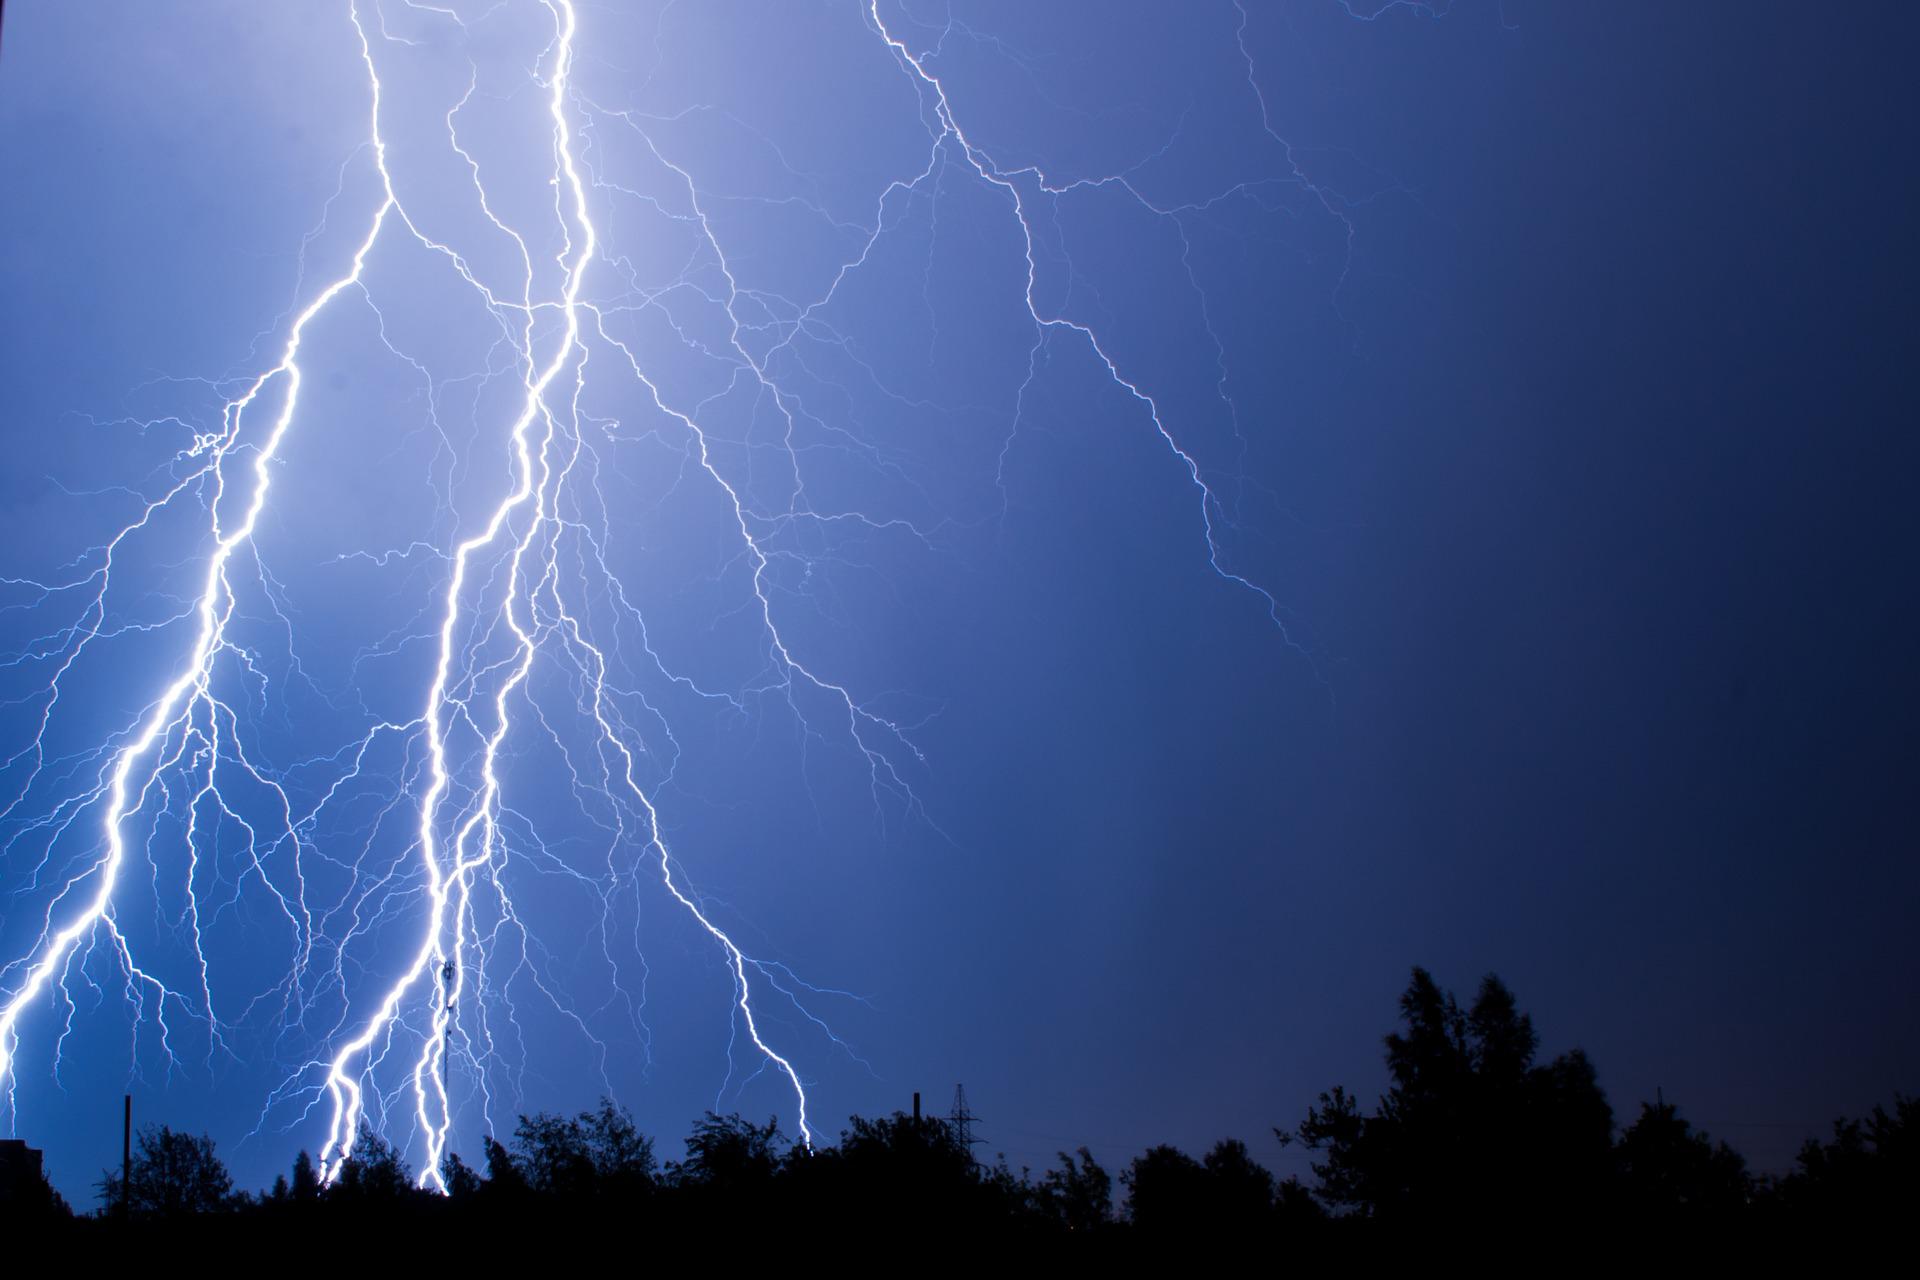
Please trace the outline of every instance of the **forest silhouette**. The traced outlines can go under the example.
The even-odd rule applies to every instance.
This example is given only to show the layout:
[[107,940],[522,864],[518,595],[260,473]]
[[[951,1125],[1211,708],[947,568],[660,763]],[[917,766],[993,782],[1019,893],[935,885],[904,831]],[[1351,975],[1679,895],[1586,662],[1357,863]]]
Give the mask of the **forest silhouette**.
[[1660,1234],[1755,1240],[1838,1231],[1850,1238],[1898,1231],[1920,1190],[1915,1134],[1920,1101],[1904,1095],[1805,1144],[1788,1174],[1755,1175],[1737,1152],[1689,1124],[1676,1105],[1659,1098],[1621,1126],[1586,1055],[1577,1049],[1542,1062],[1533,1023],[1498,977],[1488,976],[1465,1006],[1418,967],[1399,1002],[1399,1027],[1385,1039],[1388,1089],[1370,1109],[1343,1086],[1323,1092],[1297,1123],[1274,1129],[1271,1141],[1309,1151],[1311,1178],[1276,1178],[1241,1140],[1225,1139],[1199,1157],[1161,1144],[1111,1173],[1083,1147],[1040,1172],[980,1161],[948,1120],[898,1113],[880,1119],[852,1118],[836,1144],[794,1145],[775,1122],[707,1113],[669,1160],[612,1100],[575,1115],[522,1115],[512,1135],[485,1138],[473,1164],[450,1154],[441,1171],[447,1195],[422,1191],[398,1151],[366,1130],[334,1183],[324,1186],[307,1152],[265,1192],[237,1192],[211,1140],[158,1126],[140,1130],[125,1182],[118,1168],[102,1173],[95,1212],[77,1215],[42,1178],[0,1192],[0,1235],[30,1227],[109,1240],[245,1236],[275,1242],[288,1230],[346,1242],[400,1231],[426,1239],[554,1239],[562,1229],[596,1241],[614,1232],[739,1248],[788,1241],[893,1239],[943,1230],[962,1251],[986,1242],[1083,1245],[1109,1252],[1137,1245],[1268,1239],[1327,1246],[1430,1239],[1437,1230],[1514,1227],[1567,1233],[1594,1248]]

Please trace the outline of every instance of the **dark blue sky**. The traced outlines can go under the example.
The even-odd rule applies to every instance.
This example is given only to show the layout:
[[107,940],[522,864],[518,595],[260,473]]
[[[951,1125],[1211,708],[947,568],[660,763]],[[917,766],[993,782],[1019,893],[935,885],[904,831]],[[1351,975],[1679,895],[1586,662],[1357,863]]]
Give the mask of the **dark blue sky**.
[[[1769,1169],[1829,1120],[1916,1085],[1912,766],[1919,541],[1913,534],[1913,96],[1899,61],[1920,31],[1903,7],[1475,4],[1358,19],[1337,3],[1246,1],[1256,99],[1228,4],[914,4],[881,12],[944,83],[960,127],[1004,169],[1038,165],[1052,185],[1129,176],[1032,202],[1038,307],[1092,327],[1214,488],[1221,561],[1278,601],[1284,636],[1258,594],[1211,573],[1196,493],[1151,420],[1070,330],[1033,349],[1019,223],[952,145],[778,367],[812,414],[788,455],[768,415],[727,393],[715,284],[662,159],[692,174],[739,283],[769,301],[818,298],[861,243],[883,188],[927,167],[931,112],[851,3],[583,7],[577,108],[592,137],[596,216],[624,264],[589,280],[589,297],[632,308],[632,340],[667,395],[708,404],[749,505],[852,511],[925,531],[770,522],[781,624],[806,661],[914,732],[903,765],[923,813],[873,789],[828,700],[769,696],[725,515],[687,474],[685,441],[619,384],[582,401],[609,430],[596,520],[667,664],[744,706],[655,691],[679,755],[660,800],[677,857],[743,947],[840,996],[809,1001],[860,1060],[767,994],[771,1032],[808,1081],[819,1129],[966,1083],[989,1148],[1035,1166],[1081,1141],[1113,1165],[1149,1143],[1244,1136],[1282,1173],[1303,1165],[1264,1139],[1331,1083],[1378,1089],[1380,1042],[1411,964],[1460,989],[1496,970],[1534,1013],[1548,1051],[1585,1046],[1621,1118],[1657,1089]],[[378,196],[364,152],[366,85],[344,10],[14,3],[0,56],[0,577],[44,576],[128,518],[124,493],[180,446],[179,428],[115,422],[218,414],[204,384],[269,366],[289,310],[340,270]],[[261,754],[287,764],[350,742],[361,718],[412,698],[423,621],[445,570],[431,555],[379,568],[361,555],[463,537],[501,470],[511,389],[481,380],[494,334],[438,260],[399,239],[370,260],[386,340],[433,370],[443,443],[363,300],[315,330],[308,392],[259,543],[293,626],[246,632],[288,700],[252,720]],[[13,1121],[77,1198],[115,1149],[118,1095],[131,1077],[141,1115],[211,1130],[250,1184],[323,1138],[324,1114],[271,1094],[327,1043],[333,1005],[293,1027],[233,1012],[287,948],[252,890],[221,879],[238,904],[210,946],[234,1048],[219,1054],[183,1014],[174,1069],[115,997],[82,1008],[53,1081],[54,1005],[22,1020]],[[654,896],[617,921],[645,961],[646,1032],[609,1013],[613,980],[579,940],[600,918],[556,875],[520,884],[568,1014],[524,996],[522,1037],[495,1070],[496,1112],[585,1105],[608,1086],[668,1140],[707,1105],[791,1119],[790,1096],[747,1055],[728,1079],[728,981],[714,951]],[[549,200],[522,83],[542,11],[524,4],[461,45],[397,7],[382,59],[395,161],[440,233],[486,243],[435,131],[478,65],[471,136],[503,215],[535,222]],[[163,630],[104,653],[54,731],[69,752],[126,727],[188,639]],[[186,519],[129,562],[122,621],[163,618],[207,548]],[[515,756],[514,794],[566,863],[591,842],[555,751]],[[9,821],[0,965],[24,952],[44,909],[25,809]],[[163,915],[179,905],[161,823],[142,956],[196,982]],[[367,832],[373,796],[313,838],[400,858]],[[0,614],[9,655],[75,610]],[[11,756],[39,716],[31,698],[0,717]],[[369,939],[367,974],[402,952],[404,932]],[[467,1146],[483,1122],[473,1093],[455,1131]],[[27,697],[39,676],[13,667],[3,696]]]

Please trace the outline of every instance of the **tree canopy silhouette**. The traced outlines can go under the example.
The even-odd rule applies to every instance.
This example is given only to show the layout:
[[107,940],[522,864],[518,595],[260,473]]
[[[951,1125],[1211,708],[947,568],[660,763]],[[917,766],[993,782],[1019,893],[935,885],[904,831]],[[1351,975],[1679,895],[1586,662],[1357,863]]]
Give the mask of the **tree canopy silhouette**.
[[1321,1157],[1312,1167],[1320,1180],[1319,1198],[1332,1209],[1394,1220],[1428,1219],[1491,1211],[1560,1216],[1591,1207],[1604,1192],[1612,1165],[1612,1114],[1590,1062],[1578,1048],[1537,1065],[1538,1035],[1506,986],[1494,975],[1484,979],[1469,1009],[1418,967],[1399,1003],[1403,1028],[1385,1038],[1390,1087],[1373,1114],[1364,1114],[1356,1098],[1339,1086],[1324,1093],[1297,1128],[1298,1138]]
[[773,1118],[759,1126],[736,1115],[722,1116],[709,1112],[695,1124],[693,1133],[685,1140],[686,1158],[670,1166],[669,1175],[677,1184],[733,1193],[761,1190],[768,1186],[780,1171],[780,1149],[782,1140],[777,1120]]
[[233,1183],[210,1138],[175,1131],[165,1125],[140,1128],[125,1182],[120,1170],[105,1170],[97,1186],[103,1211],[116,1213],[123,1202],[134,1217],[174,1219],[195,1215],[217,1213],[232,1206]]
[[578,1201],[635,1196],[652,1187],[657,1170],[652,1140],[639,1133],[628,1112],[605,1098],[597,1109],[566,1117],[544,1112],[520,1118],[510,1154],[493,1143],[488,1150],[489,1174],[504,1177],[509,1185],[549,1197]]
[[[1116,1207],[1115,1177],[1083,1146],[1037,1176],[979,1160],[946,1120],[896,1112],[883,1118],[852,1117],[834,1145],[789,1144],[777,1123],[708,1112],[694,1123],[680,1159],[661,1165],[652,1142],[611,1099],[576,1114],[523,1114],[507,1140],[482,1137],[478,1169],[449,1151],[438,1170],[446,1196],[423,1191],[397,1148],[365,1128],[329,1184],[305,1151],[263,1197],[237,1193],[210,1139],[155,1126],[141,1129],[128,1190],[136,1230],[153,1235],[259,1231],[265,1240],[291,1220],[311,1229],[335,1221],[349,1232],[484,1224],[487,1233],[449,1232],[444,1239],[488,1239],[498,1228],[536,1239],[546,1225],[660,1232],[734,1248],[749,1234],[772,1240],[826,1233],[850,1242],[905,1241],[937,1227],[968,1243],[997,1241],[1032,1250],[1051,1242],[1098,1242],[1116,1262],[1129,1241],[1184,1249],[1200,1241],[1272,1239],[1289,1245],[1430,1238],[1434,1230],[1579,1227],[1592,1242],[1693,1230],[1762,1241],[1794,1230],[1827,1240],[1895,1230],[1920,1190],[1920,1101],[1906,1095],[1805,1145],[1791,1174],[1756,1178],[1738,1153],[1695,1128],[1664,1097],[1644,1106],[1621,1133],[1589,1059],[1576,1048],[1542,1061],[1535,1023],[1497,976],[1485,977],[1467,1006],[1418,967],[1398,1000],[1399,1023],[1384,1040],[1388,1087],[1371,1110],[1343,1086],[1326,1090],[1293,1130],[1274,1130],[1282,1149],[1297,1140],[1309,1151],[1313,1182],[1277,1178],[1245,1143],[1226,1138],[1197,1156],[1165,1144],[1148,1148],[1118,1172],[1125,1203]],[[109,1170],[100,1180],[101,1214],[65,1229],[119,1231],[120,1177]],[[11,1197],[2,1205],[10,1229],[59,1216],[29,1214]]]
[[1831,1140],[1809,1140],[1796,1157],[1796,1168],[1773,1190],[1785,1213],[1825,1228],[1855,1229],[1891,1221],[1907,1221],[1920,1194],[1920,1098],[1897,1093],[1892,1111],[1877,1105],[1863,1120],[1836,1119]]
[[1074,1156],[1061,1152],[1058,1165],[1046,1173],[1034,1189],[1035,1206],[1053,1224],[1064,1231],[1086,1233],[1100,1230],[1111,1224],[1113,1217],[1112,1178],[1083,1145]]
[[1615,1152],[1621,1178],[1620,1191],[1624,1210],[1645,1221],[1665,1221],[1692,1215],[1710,1215],[1723,1218],[1736,1214],[1748,1204],[1755,1190],[1743,1157],[1722,1143],[1715,1143],[1680,1116],[1675,1105],[1663,1101],[1643,1105],[1640,1116],[1622,1135]]

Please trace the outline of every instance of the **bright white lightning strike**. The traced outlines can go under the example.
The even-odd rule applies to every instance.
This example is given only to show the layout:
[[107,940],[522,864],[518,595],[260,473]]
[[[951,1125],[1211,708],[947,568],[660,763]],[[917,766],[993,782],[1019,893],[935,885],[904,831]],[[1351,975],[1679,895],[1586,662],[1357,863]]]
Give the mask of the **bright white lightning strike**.
[[[51,664],[32,744],[0,765],[25,770],[0,815],[46,844],[91,825],[97,848],[54,892],[31,952],[0,970],[0,1077],[10,1114],[23,1020],[54,995],[75,1015],[65,984],[103,942],[123,969],[143,1019],[147,991],[168,1053],[167,1005],[192,1010],[220,1040],[197,899],[203,807],[245,829],[248,874],[274,901],[296,943],[285,999],[300,1012],[314,1004],[310,965],[343,992],[346,944],[365,930],[363,892],[348,909],[315,907],[302,868],[316,823],[382,736],[417,744],[424,787],[413,794],[403,778],[389,804],[408,808],[418,896],[405,911],[414,942],[402,966],[330,1029],[328,1052],[298,1070],[279,1096],[327,1106],[321,1176],[337,1178],[363,1128],[403,1110],[421,1146],[421,1184],[440,1188],[456,1110],[448,1055],[460,1044],[484,1094],[491,1028],[469,1024],[467,1010],[503,934],[519,927],[499,873],[507,845],[501,757],[517,733],[553,734],[530,689],[537,660],[559,661],[576,680],[599,774],[573,781],[606,797],[615,835],[719,952],[734,990],[732,1016],[762,1064],[790,1087],[799,1139],[811,1143],[806,1086],[791,1057],[772,1043],[754,999],[768,989],[800,1002],[722,929],[679,871],[636,757],[645,754],[610,685],[610,642],[594,639],[589,594],[638,616],[605,559],[606,532],[583,523],[572,491],[590,483],[581,396],[594,361],[641,389],[644,404],[685,432],[689,465],[727,511],[777,689],[797,711],[795,688],[823,698],[867,769],[873,791],[918,806],[894,753],[916,755],[901,718],[881,712],[795,654],[778,621],[764,530],[778,519],[856,522],[925,539],[906,522],[812,509],[802,494],[774,519],[756,510],[744,482],[716,458],[699,404],[675,405],[633,342],[618,337],[588,281],[608,269],[592,192],[633,195],[593,172],[581,155],[583,121],[621,126],[685,188],[677,195],[719,272],[730,359],[784,416],[797,491],[801,464],[791,442],[798,409],[773,366],[886,234],[889,200],[919,192],[950,156],[1007,203],[1024,250],[1024,303],[1037,353],[1051,332],[1081,340],[1111,380],[1135,400],[1198,497],[1207,561],[1215,573],[1254,594],[1277,627],[1279,608],[1269,592],[1224,565],[1215,527],[1223,512],[1194,454],[1179,442],[1152,394],[1124,374],[1092,326],[1041,307],[1032,202],[1078,188],[1113,186],[1165,219],[1184,211],[1155,207],[1122,176],[1054,185],[1037,168],[1004,168],[967,135],[930,60],[890,29],[877,0],[866,0],[863,19],[929,119],[926,167],[888,185],[860,245],[820,298],[795,307],[784,338],[756,356],[749,348],[742,290],[692,174],[656,148],[639,117],[594,106],[573,83],[581,31],[573,0],[533,0],[551,20],[551,40],[527,59],[550,132],[551,168],[535,180],[552,191],[559,288],[542,297],[531,226],[515,226],[497,212],[512,205],[462,144],[456,124],[474,89],[444,113],[448,146],[471,171],[473,204],[483,222],[515,244],[522,271],[517,298],[486,286],[463,254],[423,230],[399,192],[382,123],[381,47],[393,41],[377,0],[349,0],[371,102],[367,147],[381,190],[348,267],[293,315],[277,360],[224,404],[217,430],[198,433],[163,490],[70,581],[28,584],[44,599],[76,591],[84,612],[27,656]],[[271,586],[253,543],[274,482],[288,435],[301,429],[302,342],[311,324],[347,294],[370,297],[368,256],[401,234],[457,274],[499,325],[520,374],[516,413],[504,426],[509,483],[478,528],[440,553],[448,572],[436,602],[433,673],[411,720],[378,722],[334,757],[349,766],[308,806],[247,753],[241,716],[216,687],[225,660],[252,672],[252,658],[234,635],[237,566],[250,565]],[[50,760],[43,742],[69,672],[103,636],[116,553],[166,510],[197,500],[204,504],[211,548],[197,598],[174,619],[194,629],[181,666],[128,730],[98,750],[99,776],[35,812],[33,798],[76,774],[74,762]],[[130,859],[129,828],[144,811],[169,809],[185,781],[186,917],[199,974],[197,992],[181,995],[140,966],[115,920],[116,892]],[[220,790],[220,776],[233,770],[274,797],[276,831],[259,831]],[[454,10],[401,1],[415,16],[467,30]],[[483,926],[474,903],[479,885],[491,886],[498,918]],[[291,849],[291,872],[275,875],[269,859]],[[451,744],[456,731],[475,741],[466,759]]]

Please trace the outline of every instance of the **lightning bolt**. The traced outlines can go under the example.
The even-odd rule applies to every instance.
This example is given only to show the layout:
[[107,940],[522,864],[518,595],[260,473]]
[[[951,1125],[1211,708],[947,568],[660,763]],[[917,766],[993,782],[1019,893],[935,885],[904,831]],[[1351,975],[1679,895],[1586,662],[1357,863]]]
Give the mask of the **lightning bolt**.
[[[0,764],[7,858],[34,863],[21,891],[49,888],[46,912],[25,955],[0,969],[0,1083],[11,1116],[23,1019],[49,1000],[67,1011],[53,1050],[55,1070],[94,954],[119,966],[138,1027],[151,1017],[171,1063],[174,1016],[205,1024],[209,1055],[228,1050],[226,1028],[275,1003],[290,1029],[321,1020],[328,1051],[299,1062],[266,1104],[326,1112],[321,1177],[336,1180],[362,1134],[402,1116],[419,1143],[422,1185],[439,1189],[459,1104],[450,1083],[456,1061],[468,1067],[489,1122],[499,1038],[519,1034],[506,986],[529,981],[599,1046],[587,1023],[548,982],[507,880],[516,858],[568,879],[601,900],[611,933],[614,901],[644,870],[718,954],[734,993],[727,1017],[759,1065],[790,1090],[799,1140],[812,1143],[806,1082],[760,1006],[770,992],[839,1044],[800,995],[836,996],[741,948],[671,852],[658,796],[665,783],[630,709],[638,705],[677,751],[668,717],[620,675],[639,660],[675,691],[744,712],[749,698],[778,698],[815,741],[820,707],[862,765],[875,806],[894,803],[931,825],[910,782],[915,725],[804,654],[783,623],[778,571],[806,556],[778,543],[792,529],[846,526],[932,545],[934,530],[909,520],[820,505],[808,487],[800,436],[811,427],[884,473],[894,464],[812,408],[788,375],[804,338],[850,347],[825,319],[845,283],[868,266],[903,203],[924,196],[950,162],[1002,201],[1023,255],[1021,302],[1034,339],[998,464],[1000,488],[1041,352],[1056,337],[1079,344],[1132,403],[1192,493],[1207,568],[1251,600],[1291,646],[1276,596],[1233,564],[1221,541],[1231,510],[1150,389],[1126,372],[1095,325],[1043,302],[1040,224],[1050,203],[1075,192],[1117,192],[1185,234],[1186,218],[1253,183],[1180,207],[1151,201],[1127,173],[1059,181],[1037,166],[1003,164],[969,134],[937,69],[940,44],[962,28],[951,20],[920,48],[871,0],[858,0],[859,21],[913,95],[926,136],[925,164],[890,181],[822,293],[801,303],[745,287],[695,176],[656,142],[650,116],[597,104],[575,84],[581,28],[574,0],[533,0],[549,29],[528,61],[546,136],[552,224],[530,226],[461,137],[461,122],[480,89],[478,70],[443,116],[446,147],[471,177],[471,208],[519,266],[507,288],[410,210],[383,128],[382,56],[412,43],[377,0],[347,3],[370,100],[364,147],[378,188],[347,266],[292,313],[272,363],[225,394],[210,428],[172,417],[142,426],[188,430],[189,439],[140,496],[134,518],[52,578],[0,578],[33,612],[72,598],[79,610],[5,660],[8,667],[49,672],[36,688],[31,741]],[[255,540],[288,437],[302,426],[303,345],[314,322],[356,299],[373,310],[385,348],[424,378],[428,417],[448,458],[483,466],[442,431],[435,406],[444,386],[391,338],[375,301],[373,255],[405,249],[443,264],[491,319],[517,385],[504,437],[504,491],[465,536],[354,556],[381,568],[430,561],[446,571],[418,633],[395,636],[361,657],[370,662],[424,640],[434,657],[423,695],[404,716],[370,716],[363,734],[308,760],[276,765],[249,743],[249,721],[276,678],[242,632],[244,590],[287,635],[289,678],[301,678],[284,593]],[[744,578],[743,606],[764,646],[765,674],[743,693],[718,693],[671,669],[649,641],[645,615],[612,567],[596,432],[611,430],[582,405],[590,368],[608,367],[681,442],[684,478],[719,505]],[[611,205],[632,201],[693,234],[711,276],[694,290],[723,317],[718,339],[676,334],[733,370],[726,391],[687,401],[671,393],[623,322],[622,287],[654,304],[602,235]],[[132,632],[190,632],[179,666],[123,732],[75,754],[53,748],[49,729],[96,649]],[[289,969],[231,1017],[219,1014],[204,922],[234,908],[248,885],[265,899],[289,938]],[[563,757],[578,804],[605,832],[605,870],[566,857],[510,802],[503,761],[523,739],[541,738]],[[206,560],[195,594],[161,619],[127,621],[113,610],[125,555],[164,522],[198,512]],[[141,857],[153,868],[157,898],[170,837],[185,857],[176,927],[189,941],[192,983],[170,982],[141,964],[117,917],[118,889]],[[785,506],[765,507],[707,419],[722,396],[741,388],[777,413],[789,489]],[[1236,43],[1265,133],[1284,149],[1287,180],[1353,231],[1341,196],[1310,181],[1271,122],[1246,40],[1247,9],[1237,0]],[[624,186],[591,160],[602,129],[632,142],[671,180],[657,193]],[[379,758],[400,759],[356,850],[321,835],[324,820],[371,795]],[[378,962],[352,949],[382,930],[407,936],[402,962],[359,997],[349,989]],[[468,19],[457,8],[401,0],[409,19],[469,36],[506,3]],[[538,690],[543,671],[564,682],[587,745],[565,739]],[[391,818],[406,825],[405,855],[384,865],[370,852]],[[437,516],[457,524],[449,464]],[[328,896],[311,879],[338,873],[349,886]],[[542,233],[558,235],[550,264],[534,246]],[[219,866],[238,830],[238,872]],[[1222,353],[1219,396],[1233,412]]]

